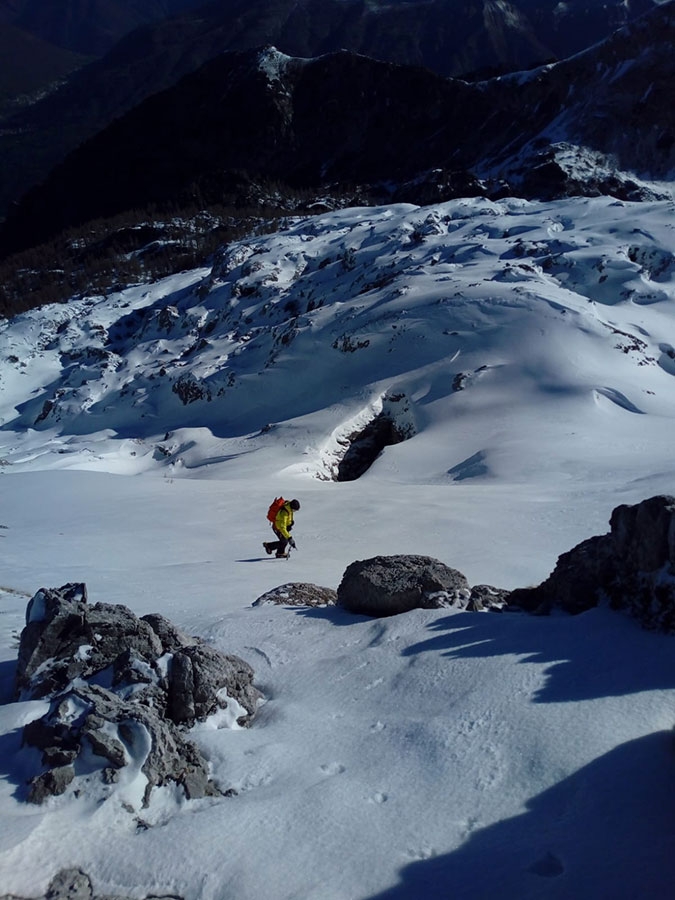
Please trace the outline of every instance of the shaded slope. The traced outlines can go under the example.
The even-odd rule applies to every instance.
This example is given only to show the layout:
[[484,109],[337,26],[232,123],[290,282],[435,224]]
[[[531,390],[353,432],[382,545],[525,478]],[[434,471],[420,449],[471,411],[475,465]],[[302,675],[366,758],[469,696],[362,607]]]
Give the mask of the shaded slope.
[[12,108],[21,105],[30,96],[47,89],[82,65],[86,58],[75,53],[55,46],[11,24],[0,21],[0,116],[7,114]]
[[89,0],[85,3],[80,0],[3,0],[0,4],[0,21],[8,21],[45,42],[86,56],[98,56],[105,52],[125,34],[145,23],[156,21],[190,8],[201,5],[202,0]]
[[526,0],[510,3],[489,0],[457,8],[456,0],[428,0],[424,2],[368,3],[356,0],[220,0],[181,17],[138,29],[123,39],[106,57],[75,76],[61,92],[15,120],[12,135],[0,136],[0,163],[14,174],[10,182],[0,187],[0,211],[38,181],[73,148],[150,95],[173,85],[177,80],[224,51],[258,47],[270,43],[292,56],[312,57],[344,48],[375,58],[407,65],[422,65],[443,75],[462,76],[472,72],[495,73],[530,67],[556,56],[561,58],[586,47],[653,6],[652,0],[604,4],[600,15],[593,3],[563,5],[552,2],[533,4]]
[[583,177],[568,185],[558,171],[542,185],[535,176],[548,174],[533,167],[528,156],[562,140],[613,155],[617,166],[664,177],[675,167],[674,114],[672,104],[665,102],[675,77],[675,4],[668,3],[593,49],[564,62],[526,74],[471,84],[437,76],[427,70],[397,66],[342,51],[309,61],[289,58],[272,49],[225,54],[183,79],[175,88],[152,97],[84,145],[54,171],[44,186],[29,193],[10,217],[0,236],[5,251],[32,245],[65,227],[150,203],[241,202],[242,182],[255,177],[313,190],[326,183],[355,184],[389,181],[400,182],[436,166],[453,171],[472,169],[511,179],[526,196],[563,196],[569,192],[584,192]]

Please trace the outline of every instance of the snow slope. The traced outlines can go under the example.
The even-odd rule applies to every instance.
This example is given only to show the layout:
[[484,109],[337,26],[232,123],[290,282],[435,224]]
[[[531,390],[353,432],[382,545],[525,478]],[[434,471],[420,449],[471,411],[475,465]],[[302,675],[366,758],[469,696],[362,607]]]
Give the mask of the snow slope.
[[[266,700],[250,730],[198,726],[195,735],[222,786],[236,789],[236,797],[187,803],[159,793],[149,810],[126,811],[119,792],[57,798],[45,808],[26,807],[15,793],[31,762],[20,748],[20,726],[42,711],[42,703],[8,703],[0,708],[3,773],[0,783],[0,889],[25,897],[39,895],[62,865],[81,865],[99,892],[134,897],[170,893],[191,900],[245,900],[407,898],[669,898],[674,872],[672,811],[674,798],[672,637],[643,632],[634,622],[602,608],[571,619],[421,610],[382,621],[349,616],[340,611],[251,605],[264,591],[291,580],[336,587],[349,562],[382,553],[428,553],[461,570],[471,582],[510,588],[543,580],[560,554],[591,534],[604,533],[613,506],[673,490],[675,235],[672,201],[643,204],[579,198],[551,203],[458,201],[424,209],[408,206],[343,211],[291,222],[278,234],[229,246],[211,266],[157,283],[37,310],[0,325],[0,548],[3,552],[0,630],[2,693],[7,700],[26,601],[40,587],[85,580],[91,601],[124,602],[138,614],[156,611],[251,663]],[[417,434],[385,451],[358,482],[330,480],[346,438],[396,392],[407,396]],[[277,493],[300,498],[295,553],[287,563],[261,556],[267,504]]]

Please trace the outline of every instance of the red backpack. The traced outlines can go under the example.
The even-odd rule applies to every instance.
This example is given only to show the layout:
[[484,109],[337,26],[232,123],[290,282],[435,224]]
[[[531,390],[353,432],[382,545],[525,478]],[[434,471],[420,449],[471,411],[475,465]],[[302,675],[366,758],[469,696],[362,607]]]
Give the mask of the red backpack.
[[278,512],[281,507],[286,502],[284,498],[280,496],[275,498],[273,502],[271,503],[267,513],[267,518],[273,525],[274,523]]

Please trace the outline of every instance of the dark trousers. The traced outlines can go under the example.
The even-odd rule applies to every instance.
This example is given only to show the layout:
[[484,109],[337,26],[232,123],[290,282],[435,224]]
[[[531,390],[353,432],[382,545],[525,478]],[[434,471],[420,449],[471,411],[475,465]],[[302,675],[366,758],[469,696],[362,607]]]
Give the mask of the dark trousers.
[[277,554],[281,554],[286,552],[286,549],[290,539],[284,537],[277,529],[273,527],[274,533],[278,539],[276,542],[268,542],[267,545],[271,550],[276,551]]

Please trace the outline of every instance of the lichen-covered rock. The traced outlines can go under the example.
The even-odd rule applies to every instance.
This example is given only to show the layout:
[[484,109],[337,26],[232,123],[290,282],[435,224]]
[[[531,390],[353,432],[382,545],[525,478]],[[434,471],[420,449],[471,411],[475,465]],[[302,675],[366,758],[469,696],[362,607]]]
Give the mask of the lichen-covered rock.
[[468,582],[462,573],[431,557],[412,555],[380,556],[352,563],[346,570],[337,591],[337,604],[351,612],[373,616],[389,616],[419,608],[433,609],[454,606],[466,608],[471,594]]
[[290,582],[279,586],[267,592],[256,599],[252,605],[257,606],[265,604],[271,604],[297,606],[324,607],[337,605],[337,594],[334,589],[309,583]]

